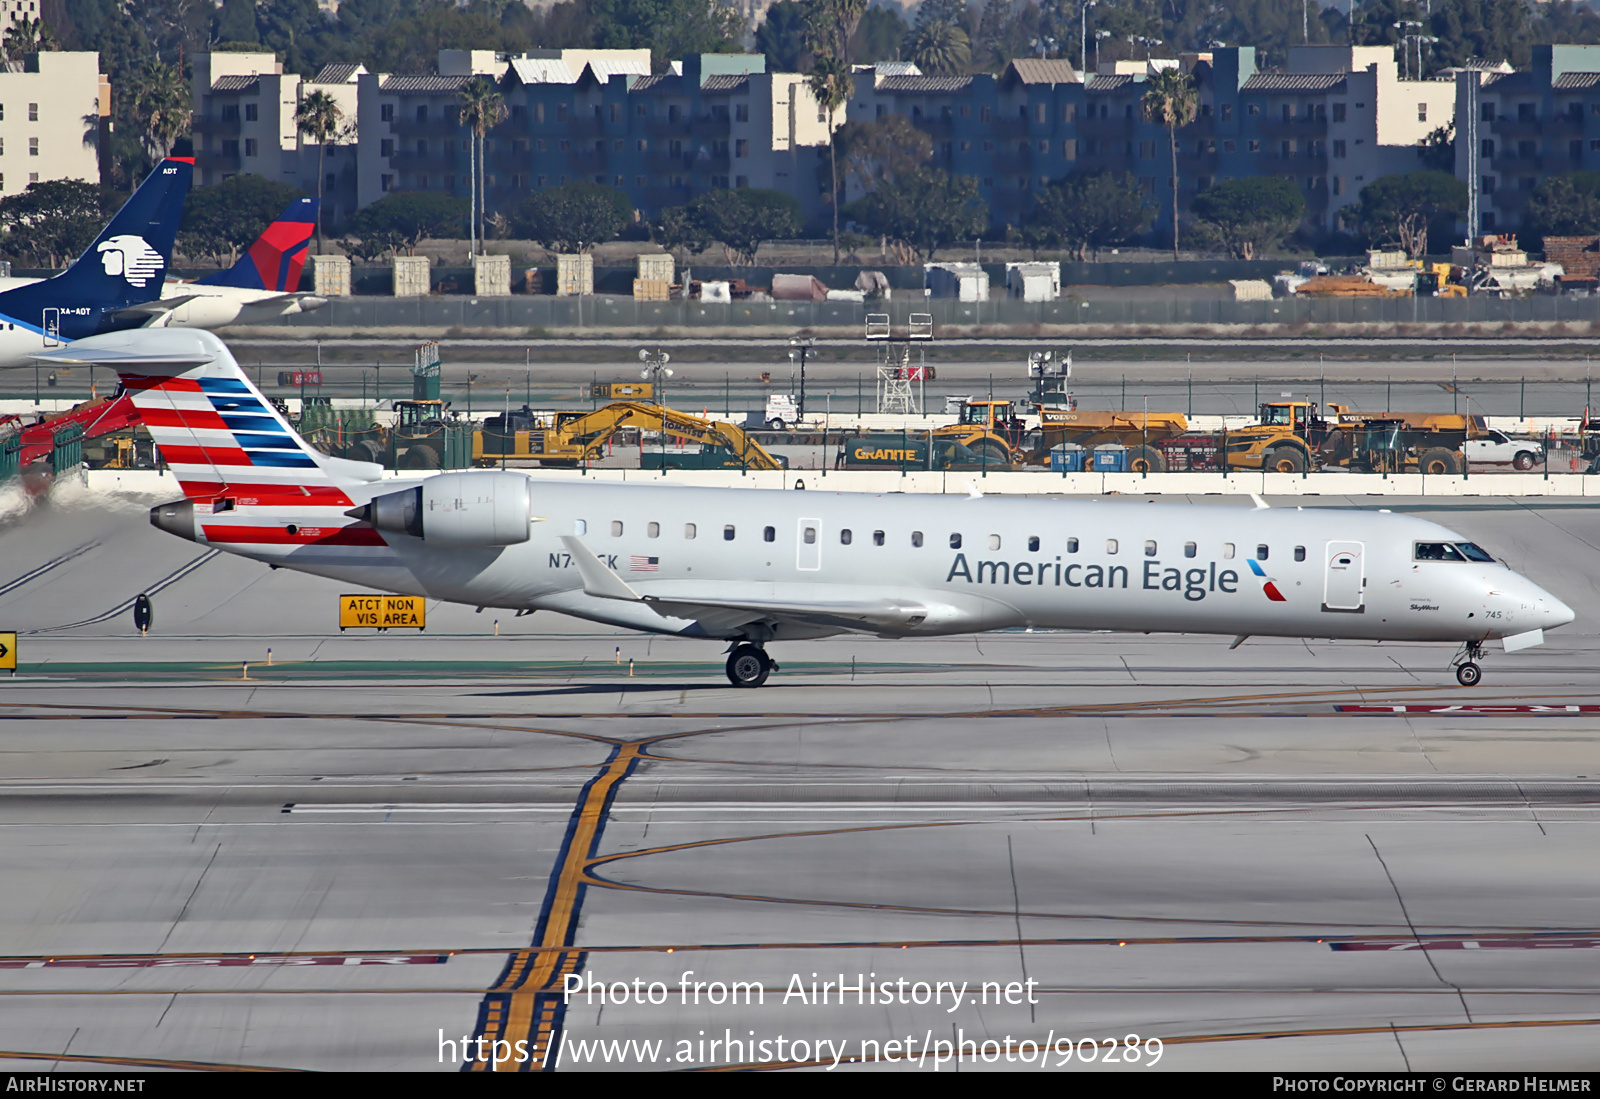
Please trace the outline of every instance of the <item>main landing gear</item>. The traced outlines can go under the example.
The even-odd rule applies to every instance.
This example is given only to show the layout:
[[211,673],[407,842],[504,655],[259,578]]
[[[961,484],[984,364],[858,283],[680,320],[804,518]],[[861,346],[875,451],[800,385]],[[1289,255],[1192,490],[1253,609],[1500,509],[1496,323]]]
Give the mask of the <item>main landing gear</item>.
[[1483,643],[1479,641],[1469,641],[1464,643],[1453,662],[1458,683],[1465,687],[1475,686],[1481,681],[1482,671],[1479,662],[1483,657]]
[[780,670],[779,665],[768,656],[760,646],[742,641],[732,648],[726,664],[726,673],[731,683],[737,687],[759,687],[765,683],[771,672]]

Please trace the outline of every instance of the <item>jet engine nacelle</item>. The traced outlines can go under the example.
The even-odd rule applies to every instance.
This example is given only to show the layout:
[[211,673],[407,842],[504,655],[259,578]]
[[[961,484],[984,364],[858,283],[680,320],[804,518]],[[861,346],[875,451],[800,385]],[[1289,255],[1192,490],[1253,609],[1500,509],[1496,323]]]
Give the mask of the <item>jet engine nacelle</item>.
[[532,519],[531,482],[524,474],[507,471],[475,471],[438,474],[416,487],[375,497],[371,502],[345,514],[367,521],[379,530],[412,535],[431,544],[458,546],[503,546],[527,542]]

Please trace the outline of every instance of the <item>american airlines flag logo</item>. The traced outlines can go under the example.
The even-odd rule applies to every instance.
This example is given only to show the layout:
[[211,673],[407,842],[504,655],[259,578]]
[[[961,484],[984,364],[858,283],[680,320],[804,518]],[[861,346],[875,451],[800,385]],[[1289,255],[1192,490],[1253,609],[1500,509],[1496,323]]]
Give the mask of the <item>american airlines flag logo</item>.
[[659,557],[634,555],[630,557],[630,571],[639,572],[654,572],[659,571]]

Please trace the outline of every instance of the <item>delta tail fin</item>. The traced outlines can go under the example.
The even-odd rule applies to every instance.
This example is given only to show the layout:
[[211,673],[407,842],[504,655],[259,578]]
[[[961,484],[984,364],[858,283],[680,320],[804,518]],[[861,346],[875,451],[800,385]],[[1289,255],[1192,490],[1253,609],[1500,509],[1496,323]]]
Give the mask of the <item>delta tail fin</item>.
[[287,209],[271,224],[231,268],[197,280],[201,284],[291,293],[298,290],[311,239],[316,227],[318,200],[314,198],[299,198],[290,203]]

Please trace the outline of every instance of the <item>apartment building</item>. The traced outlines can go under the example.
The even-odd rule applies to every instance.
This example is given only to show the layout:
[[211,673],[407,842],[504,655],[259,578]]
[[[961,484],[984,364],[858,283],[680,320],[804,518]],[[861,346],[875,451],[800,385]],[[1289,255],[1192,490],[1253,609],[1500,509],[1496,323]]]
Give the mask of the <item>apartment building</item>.
[[73,179],[97,184],[102,179],[102,152],[108,131],[110,107],[110,83],[99,71],[99,55],[93,52],[45,52],[28,54],[20,61],[0,65],[0,196],[20,193],[31,183]]
[[1479,224],[1471,232],[1503,232],[1517,227],[1529,195],[1545,176],[1576,170],[1600,171],[1600,46],[1534,46],[1529,70],[1501,73],[1470,68],[1455,75],[1456,112],[1461,119],[1456,146],[1456,175],[1477,190]]
[[[193,63],[192,85],[197,185],[214,185],[236,174],[249,173],[291,184],[308,194],[316,194],[319,156],[323,167],[324,224],[334,225],[357,209],[358,81],[366,72],[364,65],[330,64],[310,79],[286,73],[274,54],[250,52],[197,53]],[[343,115],[340,131],[323,147],[298,132],[295,116],[302,99],[320,91],[332,97]]]
[[482,51],[441,58],[438,76],[365,75],[360,84],[361,128],[370,138],[360,152],[359,197],[362,206],[394,190],[441,190],[467,196],[470,181],[469,136],[459,121],[460,92],[469,79],[496,74],[507,111],[505,120],[485,137],[484,200],[491,215],[512,216],[529,192],[583,179],[619,188],[646,217],[710,189],[743,186],[780,189],[798,196],[809,215],[823,206],[816,175],[819,149],[825,148],[830,127],[801,74],[768,74],[760,55],[691,55],[662,75],[649,73],[649,50],[560,50],[499,57]]

